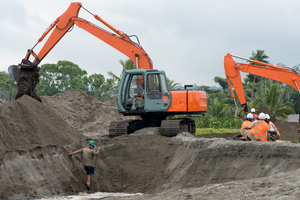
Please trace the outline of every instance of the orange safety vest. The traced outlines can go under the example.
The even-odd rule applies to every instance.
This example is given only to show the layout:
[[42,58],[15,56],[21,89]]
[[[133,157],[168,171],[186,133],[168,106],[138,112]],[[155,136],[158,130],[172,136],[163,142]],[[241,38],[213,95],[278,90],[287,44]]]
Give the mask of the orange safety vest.
[[251,130],[246,131],[246,133],[248,133],[253,134],[256,140],[263,141],[268,141],[267,134],[268,134],[267,132],[269,127],[267,123],[263,120],[258,120],[258,124],[254,126]]
[[240,130],[240,132],[246,127],[247,127],[253,122],[246,120],[242,123],[242,126]]
[[[251,121],[245,120],[242,124],[242,126],[240,130],[241,133],[244,128],[249,126],[252,122]],[[244,136],[241,136],[243,137],[239,137],[242,139],[244,139]]]

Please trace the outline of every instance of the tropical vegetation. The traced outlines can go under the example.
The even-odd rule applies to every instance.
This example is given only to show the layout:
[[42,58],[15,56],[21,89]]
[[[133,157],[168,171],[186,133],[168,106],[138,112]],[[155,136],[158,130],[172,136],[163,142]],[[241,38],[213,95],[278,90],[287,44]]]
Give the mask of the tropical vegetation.
[[[40,81],[37,87],[37,91],[40,96],[50,96],[70,90],[76,89],[80,89],[89,95],[93,96],[101,101],[103,101],[115,95],[120,77],[108,71],[108,78],[101,74],[96,74],[89,75],[77,65],[69,61],[59,61],[55,64],[42,64],[40,71]],[[243,81],[245,94],[249,107],[259,109],[262,105],[269,110],[271,116],[276,118],[285,119],[287,114],[300,113],[300,95],[293,88],[286,84],[250,74],[248,74]],[[234,129],[241,126],[242,120],[236,117],[236,107],[231,97],[226,78],[216,76],[214,79],[215,83],[219,85],[219,89],[213,89],[206,85],[197,86],[195,89],[205,91],[208,98],[208,108],[206,116],[194,117],[196,123],[197,129],[203,128],[224,129]],[[0,72],[0,99],[7,100],[13,99],[17,91],[17,87],[13,81],[6,72]],[[249,59],[269,63],[268,58],[269,58],[263,50],[253,51]],[[131,60],[119,61],[122,66],[122,71],[137,68]],[[168,78],[168,82],[171,89],[175,89],[180,84],[175,81]],[[296,65],[292,68],[299,73],[300,71],[299,65]],[[281,63],[276,65],[282,66]]]

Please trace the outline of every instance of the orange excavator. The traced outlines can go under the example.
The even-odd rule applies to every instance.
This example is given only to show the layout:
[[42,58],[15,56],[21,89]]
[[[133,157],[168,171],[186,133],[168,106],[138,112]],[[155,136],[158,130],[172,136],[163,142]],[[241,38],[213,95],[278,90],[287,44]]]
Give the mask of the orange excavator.
[[[232,84],[242,106],[240,113],[243,111],[248,112],[247,102],[246,101],[240,72],[244,72],[249,73],[270,79],[288,84],[300,93],[299,87],[300,85],[300,75],[294,70],[290,68],[277,66],[255,60],[251,60],[232,55],[228,53],[224,59],[224,67],[226,76],[230,90],[232,98],[233,98],[237,108],[236,100],[235,102],[235,96],[232,88]],[[258,65],[256,65],[241,63],[236,63],[233,59],[233,57],[244,60]]]
[[[174,136],[183,131],[195,133],[195,123],[193,119],[186,118],[167,120],[167,116],[178,115],[197,115],[204,114],[207,109],[207,97],[205,92],[190,90],[170,91],[166,76],[164,71],[153,69],[153,65],[151,60],[140,44],[132,41],[128,35],[116,29],[109,24],[97,15],[93,14],[82,6],[78,1],[70,4],[69,8],[49,26],[32,49],[29,49],[25,57],[19,65],[13,65],[9,67],[9,73],[18,85],[18,90],[16,99],[24,95],[28,95],[40,101],[39,97],[35,94],[35,86],[38,82],[38,65],[43,59],[73,26],[76,25],[124,54],[132,60],[138,69],[124,71],[120,82],[116,101],[118,109],[124,116],[140,116],[141,120],[126,120],[111,122],[109,130],[109,136],[113,137],[125,134],[130,134],[137,130],[147,127],[159,127],[160,134],[166,136]],[[82,8],[93,16],[111,31],[104,29],[84,19],[78,17],[78,12]],[[51,34],[37,55],[33,50],[37,44],[41,42],[51,31]],[[33,61],[29,60],[30,56],[34,57]]]

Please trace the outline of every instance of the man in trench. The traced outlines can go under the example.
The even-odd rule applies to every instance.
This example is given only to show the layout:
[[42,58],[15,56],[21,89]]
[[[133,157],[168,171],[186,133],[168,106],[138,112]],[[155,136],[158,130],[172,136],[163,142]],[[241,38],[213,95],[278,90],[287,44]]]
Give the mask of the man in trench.
[[94,161],[94,157],[98,155],[100,151],[100,147],[98,145],[97,149],[99,150],[95,151],[95,142],[92,140],[90,140],[88,146],[88,147],[80,149],[69,154],[67,155],[71,156],[78,153],[82,153],[83,163],[85,171],[86,169],[87,175],[87,180],[86,182],[87,190],[90,190],[91,180],[92,176],[94,173],[95,165]]

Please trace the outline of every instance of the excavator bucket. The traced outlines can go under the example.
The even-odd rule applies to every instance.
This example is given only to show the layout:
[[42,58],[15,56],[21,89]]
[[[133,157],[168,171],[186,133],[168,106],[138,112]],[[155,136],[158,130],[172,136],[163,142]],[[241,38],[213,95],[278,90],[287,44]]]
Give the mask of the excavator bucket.
[[21,65],[20,63],[17,67],[16,65],[12,65],[8,68],[8,72],[10,76],[14,81],[17,85],[17,93],[15,97],[16,100],[20,98],[24,95],[27,95],[41,102],[41,100],[36,91],[36,85],[38,84],[39,80],[39,73],[38,73],[40,68],[36,65],[25,59],[23,59]]
[[17,65],[11,65],[8,69],[9,76],[14,80],[15,84],[19,83],[18,82],[19,77],[20,69]]

